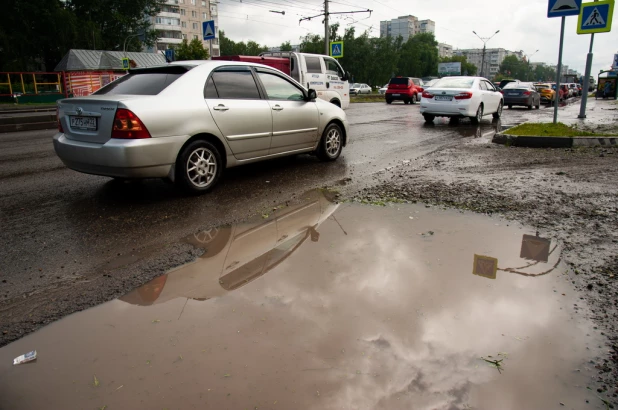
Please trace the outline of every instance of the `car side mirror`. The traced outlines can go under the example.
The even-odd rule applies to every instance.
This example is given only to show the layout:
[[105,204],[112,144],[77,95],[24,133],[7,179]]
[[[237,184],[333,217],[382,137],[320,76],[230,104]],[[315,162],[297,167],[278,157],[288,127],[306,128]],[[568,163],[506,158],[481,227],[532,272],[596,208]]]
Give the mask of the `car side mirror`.
[[342,80],[343,81],[348,81],[351,76],[350,72],[348,71],[346,72],[345,72],[343,77]]
[[307,95],[307,101],[312,101],[316,99],[317,99],[317,94],[315,90],[313,89],[309,89]]

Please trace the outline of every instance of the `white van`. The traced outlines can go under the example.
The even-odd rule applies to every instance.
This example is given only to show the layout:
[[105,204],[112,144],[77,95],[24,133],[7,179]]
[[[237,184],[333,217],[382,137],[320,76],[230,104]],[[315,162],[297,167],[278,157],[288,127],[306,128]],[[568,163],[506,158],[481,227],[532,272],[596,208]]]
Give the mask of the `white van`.
[[[289,75],[304,86],[316,90],[318,97],[322,99],[330,102],[344,109],[348,108],[350,101],[349,83],[348,82],[349,74],[345,72],[337,60],[331,57],[317,54],[290,52],[266,52],[259,55],[266,57],[284,58],[289,60]],[[269,62],[264,61],[263,63],[269,65]],[[282,69],[279,65],[274,68]]]

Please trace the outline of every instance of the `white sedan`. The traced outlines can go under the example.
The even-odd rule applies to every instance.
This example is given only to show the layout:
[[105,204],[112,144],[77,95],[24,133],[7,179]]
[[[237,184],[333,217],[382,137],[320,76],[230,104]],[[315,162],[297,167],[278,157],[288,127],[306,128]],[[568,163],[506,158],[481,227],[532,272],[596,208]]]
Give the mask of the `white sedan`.
[[485,115],[493,114],[493,118],[500,118],[504,104],[502,95],[489,80],[481,77],[445,77],[436,82],[431,88],[422,93],[420,112],[424,117],[426,122],[431,123],[437,117],[461,118],[469,117],[474,124],[479,123]]

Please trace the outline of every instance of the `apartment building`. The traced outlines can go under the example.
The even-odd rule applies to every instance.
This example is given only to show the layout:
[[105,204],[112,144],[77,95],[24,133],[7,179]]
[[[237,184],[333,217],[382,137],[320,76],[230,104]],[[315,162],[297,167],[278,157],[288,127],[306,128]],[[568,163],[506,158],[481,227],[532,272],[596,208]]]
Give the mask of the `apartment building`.
[[[217,2],[213,0],[165,0],[162,5],[161,12],[157,15],[150,18],[154,29],[158,31],[159,37],[156,46],[156,50],[160,52],[179,44],[185,39],[189,41],[203,38],[202,27],[202,21],[215,20],[215,32],[218,33],[218,15]],[[219,38],[212,40],[212,56],[220,56]],[[211,42],[202,40],[205,48],[209,49]]]
[[438,47],[439,57],[444,58],[449,58],[453,56],[453,46],[443,43],[438,43]]
[[420,20],[416,17],[411,15],[406,16],[401,16],[395,19],[382,21],[380,23],[380,37],[386,37],[388,36],[395,37],[402,36],[404,43],[411,37],[417,34],[424,33],[435,33],[435,22],[431,20]]
[[483,60],[483,49],[462,49],[454,51],[454,55],[461,55],[466,56],[468,62],[476,66],[478,70],[478,74],[481,75],[481,72],[485,76],[491,78],[498,74],[500,66],[506,57],[512,55],[516,56],[520,60],[524,58],[524,53],[520,51],[513,52],[502,48],[489,48],[485,50],[485,66],[481,68]]

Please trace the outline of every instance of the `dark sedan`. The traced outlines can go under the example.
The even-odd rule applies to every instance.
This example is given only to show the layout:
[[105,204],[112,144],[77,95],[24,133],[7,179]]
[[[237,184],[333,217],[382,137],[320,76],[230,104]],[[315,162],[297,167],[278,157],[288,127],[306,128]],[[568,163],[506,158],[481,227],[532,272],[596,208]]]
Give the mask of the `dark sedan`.
[[504,98],[504,105],[510,109],[514,106],[525,106],[529,109],[535,108],[539,110],[541,101],[541,96],[532,83],[526,83],[522,82],[518,83],[513,82],[505,85],[502,91]]

